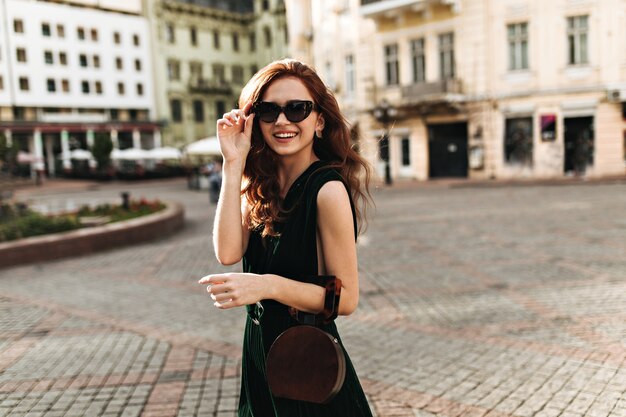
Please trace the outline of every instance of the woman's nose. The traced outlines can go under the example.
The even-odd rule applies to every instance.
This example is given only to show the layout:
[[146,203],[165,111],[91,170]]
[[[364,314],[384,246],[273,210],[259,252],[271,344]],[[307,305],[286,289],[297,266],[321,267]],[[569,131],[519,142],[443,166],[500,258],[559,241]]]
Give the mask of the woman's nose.
[[278,116],[277,121],[276,119],[275,124],[288,124],[290,123],[288,119],[286,117],[284,113],[284,112],[281,111]]

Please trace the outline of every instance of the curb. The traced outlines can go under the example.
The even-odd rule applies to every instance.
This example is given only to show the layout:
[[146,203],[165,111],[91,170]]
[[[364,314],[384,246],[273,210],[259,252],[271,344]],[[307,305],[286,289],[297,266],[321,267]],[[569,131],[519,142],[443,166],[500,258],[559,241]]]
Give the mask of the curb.
[[182,205],[177,203],[166,202],[167,206],[163,211],[142,217],[95,227],[81,229],[41,236],[35,236],[8,242],[0,243],[0,268],[4,268],[19,265],[58,260],[64,258],[84,255],[100,251],[144,242],[161,238],[173,234],[184,227],[184,209]]

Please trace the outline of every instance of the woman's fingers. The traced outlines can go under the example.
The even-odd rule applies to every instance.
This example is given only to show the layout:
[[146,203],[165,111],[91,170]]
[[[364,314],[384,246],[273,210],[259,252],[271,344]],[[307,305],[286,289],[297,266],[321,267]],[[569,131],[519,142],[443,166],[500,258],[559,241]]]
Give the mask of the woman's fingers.
[[212,284],[212,285],[225,283],[228,279],[228,276],[224,274],[211,274],[203,277],[197,282],[200,284]]

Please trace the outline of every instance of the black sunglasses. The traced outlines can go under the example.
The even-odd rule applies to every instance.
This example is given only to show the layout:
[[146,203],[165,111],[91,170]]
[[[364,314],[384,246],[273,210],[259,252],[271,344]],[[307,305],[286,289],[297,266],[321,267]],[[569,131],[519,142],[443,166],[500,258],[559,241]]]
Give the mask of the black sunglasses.
[[274,123],[279,117],[280,113],[284,113],[286,118],[293,123],[301,122],[309,116],[314,107],[314,103],[312,101],[300,100],[293,100],[295,101],[290,101],[284,106],[279,106],[277,103],[260,101],[254,104],[251,111],[262,121],[266,123]]

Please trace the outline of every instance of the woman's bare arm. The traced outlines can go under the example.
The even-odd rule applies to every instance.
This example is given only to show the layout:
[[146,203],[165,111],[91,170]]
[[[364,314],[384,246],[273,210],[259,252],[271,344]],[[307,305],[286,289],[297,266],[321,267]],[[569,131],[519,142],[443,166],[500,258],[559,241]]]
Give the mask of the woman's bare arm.
[[[325,264],[326,273],[342,279],[342,292],[339,308],[339,315],[348,315],[355,311],[358,301],[358,272],[353,220],[348,194],[343,184],[337,180],[325,184],[320,190],[317,201],[318,207],[318,226]],[[304,283],[272,274],[263,275],[239,273],[229,273],[206,276],[199,283],[214,284],[208,289],[216,303],[217,307],[224,309],[252,304],[263,299],[273,299],[283,304],[291,306],[301,311],[317,314],[323,310],[325,289],[316,285]]]

